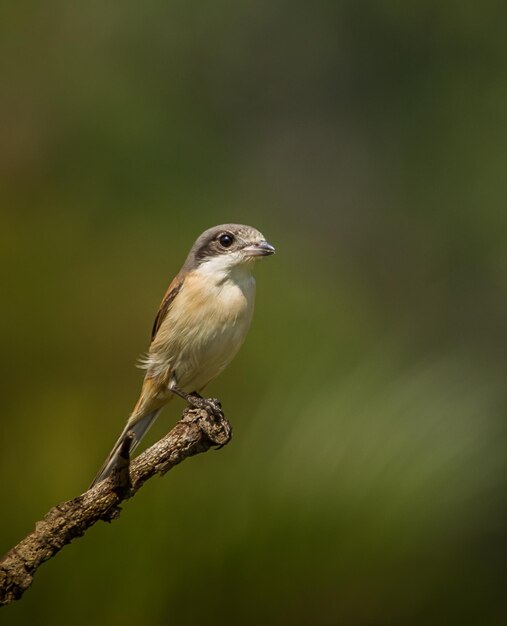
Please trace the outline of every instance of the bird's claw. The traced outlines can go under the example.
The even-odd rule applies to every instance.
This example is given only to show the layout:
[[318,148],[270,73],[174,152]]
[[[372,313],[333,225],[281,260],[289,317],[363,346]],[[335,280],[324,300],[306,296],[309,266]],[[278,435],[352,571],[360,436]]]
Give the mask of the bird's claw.
[[221,404],[219,400],[215,398],[204,398],[199,394],[196,391],[188,395],[188,403],[194,408],[202,409],[213,415],[217,416],[222,415],[222,411]]

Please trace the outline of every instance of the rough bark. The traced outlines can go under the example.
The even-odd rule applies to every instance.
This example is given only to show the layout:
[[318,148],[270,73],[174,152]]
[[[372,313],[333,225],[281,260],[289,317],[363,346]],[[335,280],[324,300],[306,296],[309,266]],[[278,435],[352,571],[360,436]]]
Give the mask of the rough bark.
[[100,520],[110,522],[120,515],[120,503],[132,497],[145,482],[156,474],[162,475],[190,456],[204,452],[215,446],[221,447],[229,442],[232,433],[230,424],[221,412],[218,401],[213,401],[213,409],[199,408],[185,408],[182,418],[166,436],[129,463],[129,450],[131,439],[127,439],[122,450],[122,457],[112,476],[76,498],[57,505],[50,510],[43,519],[35,524],[35,529],[0,559],[0,606],[20,598],[31,584],[35,573],[40,565],[51,558],[75,538],[83,535],[88,528]]

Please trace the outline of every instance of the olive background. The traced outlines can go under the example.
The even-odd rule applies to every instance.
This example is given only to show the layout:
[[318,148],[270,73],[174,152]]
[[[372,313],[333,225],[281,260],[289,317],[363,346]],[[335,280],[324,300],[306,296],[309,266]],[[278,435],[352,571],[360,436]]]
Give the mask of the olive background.
[[[296,1],[83,2],[4,2],[0,10],[0,113],[2,422],[0,444],[2,486],[1,553],[23,537],[52,505],[82,493],[103,461],[136,400],[142,378],[135,361],[145,348],[160,299],[200,231],[222,222],[249,223],[262,231],[278,252],[256,266],[257,300],[253,325],[241,353],[207,392],[220,398],[235,431],[228,447],[188,460],[160,480],[149,481],[111,526],[101,522],[41,567],[24,599],[1,610],[1,624],[102,625],[230,624],[383,626],[389,624],[506,624],[507,314],[507,45],[504,2]],[[177,399],[166,409],[147,438],[151,444],[174,424],[184,405]]]

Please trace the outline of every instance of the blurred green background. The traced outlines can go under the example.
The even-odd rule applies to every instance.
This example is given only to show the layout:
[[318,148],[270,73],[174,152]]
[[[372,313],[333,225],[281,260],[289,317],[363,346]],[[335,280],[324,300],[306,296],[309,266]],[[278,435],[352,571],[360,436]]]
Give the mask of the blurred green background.
[[[270,625],[507,624],[507,480],[507,347],[507,48],[505,3],[365,1],[147,2],[44,2],[5,2],[0,9],[0,122],[2,307],[1,312],[3,411],[0,463],[3,486],[0,552],[12,547],[52,505],[83,492],[109,450],[138,396],[142,375],[133,365],[145,348],[160,299],[196,236],[213,224],[234,221],[255,225],[277,248],[277,255],[259,264],[257,309],[247,342],[231,367],[207,390],[221,399],[236,436],[227,448],[187,461],[162,479],[149,482],[112,526],[101,523],[41,568],[23,600],[2,610],[1,623],[64,625],[266,624]],[[147,437],[152,443],[175,422],[183,405],[174,402]]]

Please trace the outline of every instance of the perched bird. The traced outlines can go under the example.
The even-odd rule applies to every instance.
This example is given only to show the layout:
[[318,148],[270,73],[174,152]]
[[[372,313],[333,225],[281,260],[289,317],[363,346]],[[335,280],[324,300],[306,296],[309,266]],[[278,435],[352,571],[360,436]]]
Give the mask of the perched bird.
[[222,372],[239,350],[247,334],[254,310],[255,282],[251,272],[256,259],[273,254],[275,250],[258,230],[246,225],[226,224],[208,229],[198,237],[180,271],[169,285],[154,322],[150,347],[140,364],[146,372],[140,396],[128,421],[118,440],[93,482],[91,487],[110,475],[116,465],[123,440],[129,432],[133,434],[131,451],[137,446],[162,409],[177,394],[192,402],[192,394],[201,392],[207,384]]

